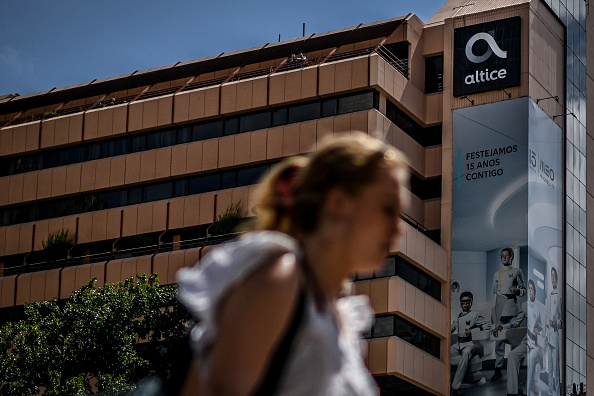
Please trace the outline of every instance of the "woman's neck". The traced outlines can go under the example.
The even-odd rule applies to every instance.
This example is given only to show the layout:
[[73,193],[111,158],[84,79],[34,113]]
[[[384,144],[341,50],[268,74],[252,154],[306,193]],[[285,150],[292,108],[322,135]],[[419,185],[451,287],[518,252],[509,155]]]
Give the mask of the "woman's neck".
[[310,274],[313,278],[311,281],[317,283],[317,287],[327,301],[332,301],[340,290],[344,280],[348,274],[348,268],[346,264],[346,260],[342,257],[343,249],[336,244],[335,240],[333,241],[329,238],[324,238],[318,235],[302,238],[303,251],[305,258],[305,263],[308,267]]

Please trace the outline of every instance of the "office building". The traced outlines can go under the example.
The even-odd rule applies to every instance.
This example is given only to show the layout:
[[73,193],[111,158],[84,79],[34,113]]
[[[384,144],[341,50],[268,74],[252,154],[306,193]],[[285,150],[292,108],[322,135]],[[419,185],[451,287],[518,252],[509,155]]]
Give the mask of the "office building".
[[[353,291],[370,295],[377,323],[368,335],[368,364],[384,395],[448,395],[457,361],[449,356],[451,344],[458,342],[458,334],[451,336],[451,321],[460,314],[459,298],[463,291],[473,291],[473,307],[496,325],[501,313],[494,302],[509,293],[492,290],[493,278],[501,273],[500,251],[511,248],[513,266],[524,274],[517,295],[506,299],[521,307],[528,299],[529,280],[535,284],[536,302],[543,306],[542,334],[540,359],[524,359],[521,378],[533,364],[538,375],[519,387],[537,394],[553,384],[557,394],[586,388],[587,374],[594,367],[592,335],[585,325],[594,316],[594,289],[585,286],[594,276],[585,259],[593,255],[594,221],[585,209],[593,204],[591,161],[594,135],[586,124],[592,88],[586,30],[591,21],[585,1],[498,0],[473,2],[449,0],[425,23],[413,13],[385,20],[91,82],[23,96],[5,95],[0,100],[0,308],[6,312],[27,302],[66,297],[95,275],[99,284],[117,281],[138,273],[157,272],[163,284],[173,283],[177,269],[195,264],[221,237],[212,236],[212,223],[231,206],[239,204],[244,216],[252,216],[254,184],[269,167],[285,157],[308,152],[324,136],[356,130],[379,136],[405,152],[411,169],[410,206],[403,215],[405,234],[394,244],[385,268],[372,276],[358,276],[353,282]],[[482,351],[471,361],[473,380],[459,391],[467,395],[505,394],[509,365],[504,365],[502,380],[489,382],[497,362],[496,341],[484,331],[474,339]],[[75,239],[65,258],[47,262],[41,247],[51,233],[67,228]],[[505,338],[504,361],[526,333],[526,321]],[[548,307],[558,301],[563,316],[553,320]],[[290,55],[304,53],[307,59],[293,61]]]

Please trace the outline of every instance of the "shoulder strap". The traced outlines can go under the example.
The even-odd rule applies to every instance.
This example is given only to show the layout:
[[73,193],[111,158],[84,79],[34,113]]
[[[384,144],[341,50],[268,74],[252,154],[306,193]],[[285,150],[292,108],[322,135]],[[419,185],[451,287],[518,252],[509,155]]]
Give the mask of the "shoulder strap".
[[288,329],[269,364],[266,374],[259,386],[251,396],[267,396],[274,395],[279,383],[284,367],[285,367],[297,332],[300,327],[304,315],[306,294],[302,286],[300,289],[298,300],[290,326]]

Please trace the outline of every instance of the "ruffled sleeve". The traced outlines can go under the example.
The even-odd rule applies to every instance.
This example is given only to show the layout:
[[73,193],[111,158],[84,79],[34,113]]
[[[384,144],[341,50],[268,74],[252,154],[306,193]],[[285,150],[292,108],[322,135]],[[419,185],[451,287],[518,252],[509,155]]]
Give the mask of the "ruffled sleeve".
[[197,321],[191,332],[191,345],[196,357],[203,363],[207,363],[205,353],[206,348],[212,343],[217,331],[217,308],[220,301],[229,290],[264,263],[288,253],[298,254],[298,244],[294,239],[284,233],[269,231],[247,233],[236,241],[223,245],[213,250],[198,264],[193,267],[180,270],[177,275],[179,287],[178,298],[183,305],[187,308]]

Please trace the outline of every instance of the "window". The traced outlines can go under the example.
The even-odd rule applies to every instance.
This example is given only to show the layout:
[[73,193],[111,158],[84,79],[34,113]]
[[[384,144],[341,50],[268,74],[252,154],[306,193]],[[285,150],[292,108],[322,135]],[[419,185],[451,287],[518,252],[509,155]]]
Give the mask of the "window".
[[443,55],[434,56],[425,58],[425,94],[439,92],[443,92]]
[[221,137],[223,134],[223,120],[218,120],[196,125],[193,128],[193,139],[194,141],[210,139],[210,138]]
[[442,140],[442,129],[441,125],[424,128],[417,123],[403,111],[390,101],[386,101],[386,117],[393,123],[400,128],[418,143],[424,147],[440,145]]
[[226,189],[235,187],[236,183],[236,172],[234,171],[226,171],[221,173],[221,185],[222,189]]
[[182,127],[177,130],[177,144],[187,143],[188,142],[192,141],[192,127],[190,126],[184,126],[186,127]]
[[440,357],[440,339],[436,336],[403,318],[397,315],[376,316],[375,323],[371,331],[371,337],[368,333],[366,338],[374,338],[396,336],[439,359]]
[[265,111],[240,117],[240,125],[239,132],[241,133],[262,129],[270,128],[272,123],[271,122],[271,111]]
[[144,187],[144,193],[143,202],[149,202],[154,201],[171,198],[172,196],[172,182],[164,182],[166,183],[161,183],[150,185]]
[[144,135],[139,135],[141,136],[136,136],[132,137],[131,142],[131,148],[130,152],[134,153],[135,152],[144,151],[146,148],[146,136]]
[[189,181],[189,194],[195,194],[213,191],[220,189],[220,174],[211,174],[209,175],[203,175],[191,178]]
[[176,129],[169,129],[164,131],[149,133],[151,134],[146,135],[146,150],[155,149],[174,145],[176,140]]
[[338,114],[338,99],[334,98],[330,99],[329,99],[322,101],[322,117],[334,116]]
[[386,258],[383,267],[372,274],[358,274],[356,278],[358,280],[397,276],[437,300],[441,302],[441,282],[414,265],[410,263],[404,258],[397,255]]
[[268,170],[269,166],[267,165],[258,166],[241,169],[237,170],[237,187],[239,187],[258,183],[262,177],[264,173]]
[[315,119],[320,118],[321,111],[320,110],[321,107],[319,101],[309,103],[296,105],[289,108],[288,117],[288,123],[294,123],[306,121]]
[[224,135],[226,136],[235,134],[239,133],[239,118],[237,117],[230,117],[232,118],[228,118],[224,119]]
[[115,156],[122,155],[126,154],[130,152],[130,145],[131,143],[129,138],[121,138],[119,139],[110,141],[102,142],[101,145],[101,157],[103,158]]
[[338,110],[339,114],[343,114],[366,110],[376,107],[378,107],[374,105],[374,92],[369,91],[361,94],[342,97],[338,99]]
[[287,108],[279,108],[281,109],[276,109],[272,110],[272,127],[276,126],[285,125],[287,122],[287,116],[288,112]]

